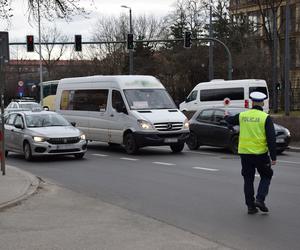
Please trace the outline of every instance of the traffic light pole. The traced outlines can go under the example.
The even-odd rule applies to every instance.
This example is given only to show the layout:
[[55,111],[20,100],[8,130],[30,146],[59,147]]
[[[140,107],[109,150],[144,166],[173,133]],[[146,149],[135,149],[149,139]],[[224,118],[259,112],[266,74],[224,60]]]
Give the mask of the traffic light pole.
[[41,29],[40,12],[40,0],[38,0],[38,24],[39,40],[39,65],[40,85],[40,103],[42,107],[43,105],[43,74],[42,63],[41,40]]
[[[228,80],[232,80],[232,70],[233,72],[232,63],[232,56],[230,51],[228,47],[221,41],[215,38],[206,37],[202,37],[200,38],[193,38],[190,40],[195,41],[213,41],[218,43],[223,46],[226,52],[228,59],[228,65],[227,69],[228,73]],[[178,41],[178,42],[183,41],[183,38],[180,38],[176,39],[167,39],[147,40],[137,40],[139,41],[134,40],[133,42],[137,42],[158,43],[162,43]],[[95,44],[125,44],[128,42],[126,41],[109,41],[111,42],[103,41],[95,41],[89,42],[86,41],[81,43],[84,44],[88,45]],[[74,45],[74,42],[55,42],[49,43],[43,42],[40,44],[44,45],[48,44],[57,45]],[[10,45],[23,45],[26,43],[16,42],[12,42],[14,43],[10,43]],[[131,69],[133,70],[133,58],[132,56],[132,61],[129,66],[131,65]]]

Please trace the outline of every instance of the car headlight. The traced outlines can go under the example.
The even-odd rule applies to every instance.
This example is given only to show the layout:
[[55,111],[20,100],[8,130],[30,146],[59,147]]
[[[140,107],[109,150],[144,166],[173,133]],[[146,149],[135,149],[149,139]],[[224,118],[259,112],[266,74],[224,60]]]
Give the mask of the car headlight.
[[36,142],[42,142],[46,141],[46,138],[45,137],[35,136],[34,135],[33,140]]
[[138,120],[138,124],[140,127],[141,128],[145,130],[152,130],[154,129],[153,125],[149,122],[144,120]]
[[190,128],[189,127],[189,123],[188,119],[186,119],[183,124],[183,128],[186,129]]
[[80,137],[81,140],[86,140],[86,138],[85,134],[81,134]]
[[290,137],[291,135],[289,130],[287,129],[285,129],[285,131],[286,135]]

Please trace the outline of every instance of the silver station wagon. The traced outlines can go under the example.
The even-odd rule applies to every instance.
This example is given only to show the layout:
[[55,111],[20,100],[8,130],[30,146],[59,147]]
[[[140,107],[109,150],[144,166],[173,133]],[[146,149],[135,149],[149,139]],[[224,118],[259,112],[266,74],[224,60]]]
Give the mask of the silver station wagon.
[[73,155],[79,159],[83,157],[87,149],[87,142],[85,136],[81,131],[70,124],[67,120],[57,113],[48,111],[19,111],[17,112],[12,112],[5,117],[5,153],[7,157],[8,151],[20,153],[24,153],[25,159],[30,161],[34,156],[53,155]]

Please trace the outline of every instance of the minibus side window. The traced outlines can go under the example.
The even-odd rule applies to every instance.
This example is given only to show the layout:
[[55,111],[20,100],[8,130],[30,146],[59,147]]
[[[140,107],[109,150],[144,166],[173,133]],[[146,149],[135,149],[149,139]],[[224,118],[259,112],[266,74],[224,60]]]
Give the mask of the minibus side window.
[[200,101],[222,101],[226,98],[228,98],[231,100],[244,100],[244,88],[224,88],[220,89],[208,89],[200,90]]
[[92,89],[88,90],[64,90],[61,97],[61,110],[69,110],[92,111],[105,112],[107,108],[108,90],[109,89]]

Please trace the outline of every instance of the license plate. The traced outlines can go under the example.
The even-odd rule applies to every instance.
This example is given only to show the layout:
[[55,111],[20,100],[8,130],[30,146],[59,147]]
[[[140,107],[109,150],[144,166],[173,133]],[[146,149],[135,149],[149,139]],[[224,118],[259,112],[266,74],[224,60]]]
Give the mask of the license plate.
[[176,138],[167,138],[163,141],[166,143],[177,143],[178,141],[178,139]]
[[73,144],[69,144],[65,145],[63,144],[61,145],[57,145],[57,149],[59,150],[60,149],[61,150],[73,148],[72,145]]
[[285,142],[283,138],[278,138],[277,140],[276,138],[276,143],[284,143]]

